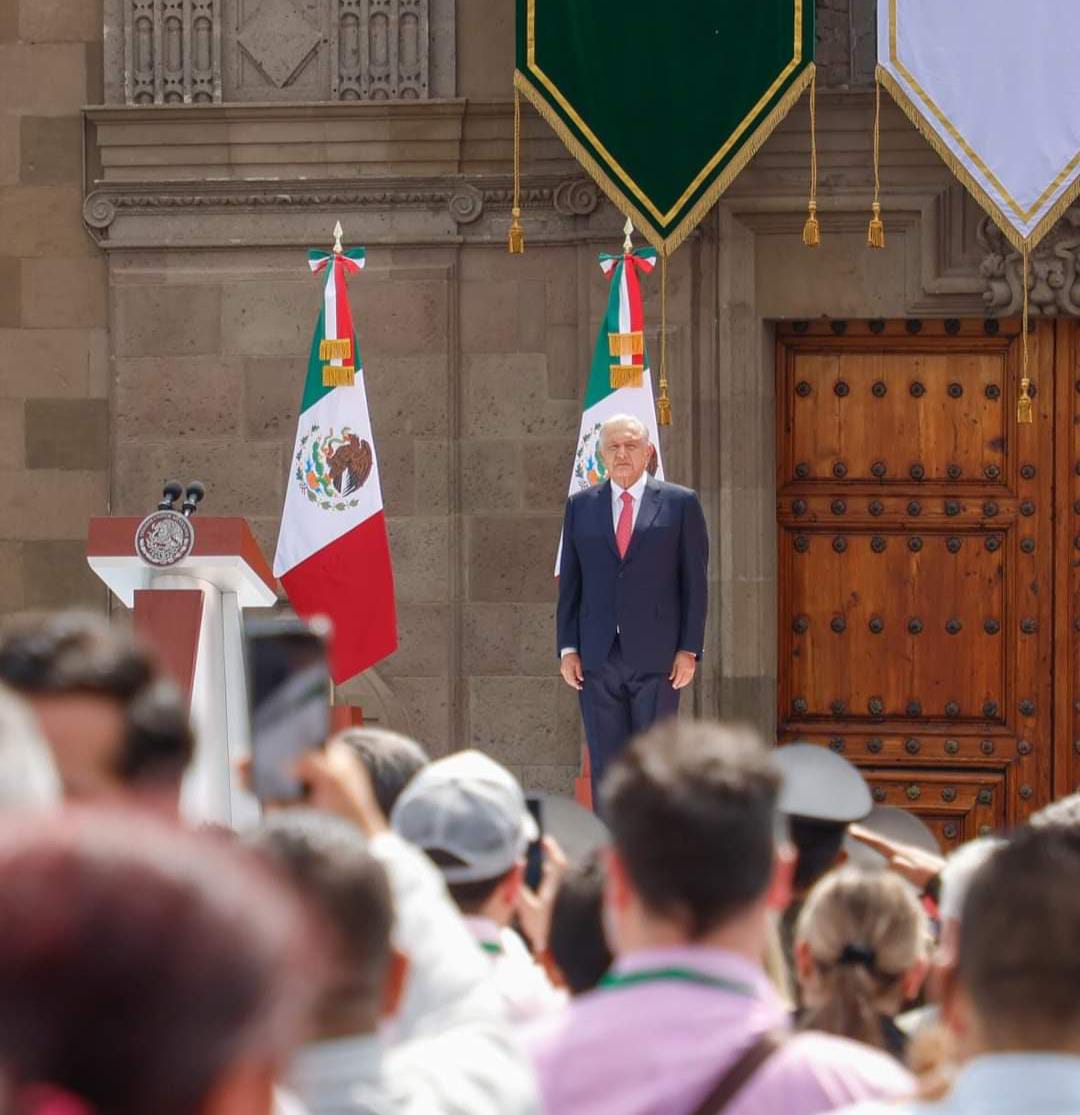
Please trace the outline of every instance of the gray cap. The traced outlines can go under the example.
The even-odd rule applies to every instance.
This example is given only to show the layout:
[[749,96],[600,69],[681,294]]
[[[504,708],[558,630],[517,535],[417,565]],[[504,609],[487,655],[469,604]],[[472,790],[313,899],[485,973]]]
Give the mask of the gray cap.
[[793,743],[776,749],[774,756],[783,778],[779,804],[780,812],[791,817],[843,825],[865,818],[871,811],[873,804],[870,792],[862,776],[853,764],[828,749],[810,743]]
[[450,883],[478,882],[498,878],[523,857],[530,842],[538,837],[537,825],[528,811],[522,787],[508,770],[477,750],[465,750],[436,761],[419,771],[398,798],[390,818],[394,832],[426,851],[442,850],[461,861],[461,865],[439,866],[444,877]]

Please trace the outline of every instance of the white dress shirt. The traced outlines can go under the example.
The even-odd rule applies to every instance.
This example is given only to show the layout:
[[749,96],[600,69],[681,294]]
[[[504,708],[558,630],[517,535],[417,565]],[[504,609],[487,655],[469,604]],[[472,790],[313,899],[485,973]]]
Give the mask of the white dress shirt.
[[[623,505],[622,496],[624,492],[629,492],[633,500],[632,507],[631,534],[635,528],[640,510],[643,495],[649,475],[646,469],[630,488],[624,489],[612,479],[611,487],[613,526],[617,536],[619,519],[622,513]],[[572,653],[577,653],[577,647],[565,647],[560,649],[560,658]]]

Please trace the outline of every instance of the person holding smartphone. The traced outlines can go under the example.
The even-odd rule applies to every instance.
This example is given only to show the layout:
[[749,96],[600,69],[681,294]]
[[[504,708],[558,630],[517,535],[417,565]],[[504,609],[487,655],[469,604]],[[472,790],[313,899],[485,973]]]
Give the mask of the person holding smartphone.
[[536,892],[525,885],[527,850],[541,835],[520,786],[510,772],[479,751],[466,750],[437,761],[420,771],[398,799],[391,816],[391,825],[400,836],[423,849],[439,869],[479,948],[488,957],[493,979],[513,1022],[527,1022],[563,1008],[567,995],[555,988],[511,924],[518,918],[537,955],[546,949],[546,924],[565,860],[553,839],[542,842],[545,854],[540,885]]

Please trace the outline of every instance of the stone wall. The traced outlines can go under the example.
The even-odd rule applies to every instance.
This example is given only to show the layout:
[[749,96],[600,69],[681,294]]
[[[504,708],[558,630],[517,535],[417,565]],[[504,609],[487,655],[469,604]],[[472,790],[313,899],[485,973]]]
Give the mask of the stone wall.
[[106,509],[109,426],[106,338],[106,267],[104,257],[87,235],[81,220],[83,105],[101,99],[101,0],[4,0],[0,5],[0,613],[71,603],[104,606],[105,592],[87,568],[84,556],[87,516]]

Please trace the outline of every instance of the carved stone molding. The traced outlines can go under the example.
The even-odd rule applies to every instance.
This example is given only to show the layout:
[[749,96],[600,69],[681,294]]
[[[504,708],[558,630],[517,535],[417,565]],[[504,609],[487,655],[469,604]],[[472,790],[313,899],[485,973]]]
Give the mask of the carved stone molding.
[[[83,219],[92,237],[103,247],[110,247],[110,230],[119,217],[158,217],[212,214],[281,213],[417,210],[444,210],[457,226],[470,226],[489,214],[505,220],[513,201],[512,181],[501,176],[470,180],[400,178],[381,180],[378,185],[359,187],[336,180],[295,182],[291,188],[283,183],[245,181],[100,185],[84,200]],[[528,180],[523,185],[520,197],[527,219],[587,217],[596,211],[601,200],[594,185],[582,178]]]
[[191,104],[220,102],[222,98],[221,71],[221,0],[123,0],[123,89],[125,102],[131,104]]
[[[1029,255],[1029,313],[1047,316],[1080,316],[1080,206],[1068,210],[1058,224]],[[1023,300],[1022,257],[1005,238],[990,218],[986,216],[980,224],[977,233],[978,244],[986,251],[979,269],[984,285],[983,297],[988,311],[995,315],[1010,316],[1021,313]]]

